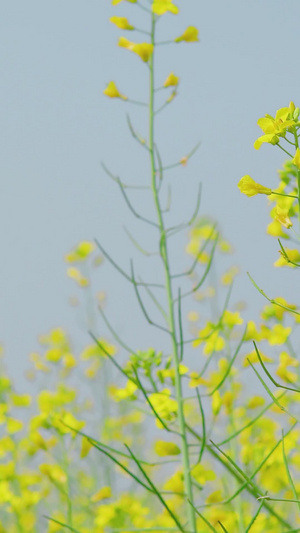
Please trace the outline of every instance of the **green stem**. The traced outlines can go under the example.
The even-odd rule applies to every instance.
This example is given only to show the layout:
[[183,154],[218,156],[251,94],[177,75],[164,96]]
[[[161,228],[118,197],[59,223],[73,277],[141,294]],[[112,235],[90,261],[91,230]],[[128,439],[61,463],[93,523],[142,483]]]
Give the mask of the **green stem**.
[[[190,467],[189,452],[184,413],[184,403],[181,378],[179,370],[179,362],[178,345],[175,326],[175,319],[173,294],[166,235],[165,227],[156,184],[155,150],[154,137],[154,52],[149,60],[150,82],[149,111],[149,149],[151,168],[151,185],[153,197],[157,214],[160,237],[160,254],[163,262],[165,274],[165,282],[168,305],[168,323],[171,338],[173,361],[175,372],[175,383],[176,397],[178,405],[178,418],[182,443],[181,442],[185,492],[187,496],[187,517],[189,530],[193,532],[197,531],[195,510],[193,502],[193,494]],[[151,42],[154,50],[155,44],[155,29],[156,17],[152,13],[151,36]]]

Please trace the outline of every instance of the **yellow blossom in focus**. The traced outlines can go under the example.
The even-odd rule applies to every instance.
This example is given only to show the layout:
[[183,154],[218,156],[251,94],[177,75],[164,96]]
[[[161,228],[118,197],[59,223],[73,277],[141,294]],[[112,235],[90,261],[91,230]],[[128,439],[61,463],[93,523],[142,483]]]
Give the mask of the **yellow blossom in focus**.
[[267,229],[267,234],[277,237],[288,237],[288,236],[283,230],[281,225],[279,221],[275,220],[272,221],[272,222],[268,224]]
[[177,14],[179,13],[179,9],[177,6],[173,5],[173,0],[153,0],[152,7],[152,12],[159,16],[160,16],[168,12],[172,13],[173,14]]
[[276,220],[281,224],[288,229],[291,227],[292,227],[293,224],[291,220],[288,215],[288,210],[284,209],[279,206],[276,206],[275,216],[275,220]]
[[134,30],[134,26],[131,25],[126,17],[122,17],[114,16],[109,19],[109,21],[114,24],[118,27],[118,28],[126,30]]
[[272,190],[254,181],[249,175],[244,175],[241,179],[238,184],[238,188],[239,188],[241,192],[249,197],[255,196],[257,194],[263,194],[270,195],[272,192]]
[[186,29],[183,33],[183,34],[176,38],[175,41],[177,43],[182,41],[189,42],[194,42],[199,41],[199,37],[198,36],[199,32],[197,28],[193,26],[190,26],[186,28]]
[[172,86],[177,86],[179,82],[179,78],[180,77],[176,76],[172,71],[169,76],[168,76],[164,82],[163,86],[166,88]]
[[264,133],[264,135],[260,137],[255,141],[254,146],[255,149],[259,149],[263,143],[278,144],[279,140],[279,137],[284,137],[287,130],[295,126],[295,122],[296,122],[293,118],[291,110],[289,107],[279,109],[276,113],[275,118],[269,115],[259,119],[257,123],[260,127]]
[[123,37],[120,37],[119,40],[118,45],[131,51],[138,55],[143,61],[144,62],[148,62],[153,52],[153,45],[150,43],[134,43]]
[[279,258],[274,264],[275,267],[289,266],[295,268],[293,267],[297,266],[291,263],[299,263],[300,261],[300,252],[296,249],[291,249],[285,248],[285,252],[287,256],[288,260],[286,258],[280,250],[280,256]]
[[119,98],[125,100],[129,99],[127,97],[127,96],[120,93],[114,81],[110,81],[105,89],[104,88],[103,94],[111,98]]

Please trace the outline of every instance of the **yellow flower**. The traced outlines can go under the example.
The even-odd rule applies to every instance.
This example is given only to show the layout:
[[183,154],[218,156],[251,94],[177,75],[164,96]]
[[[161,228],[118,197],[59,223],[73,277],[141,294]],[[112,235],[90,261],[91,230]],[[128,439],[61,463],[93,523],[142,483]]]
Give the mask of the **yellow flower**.
[[198,463],[192,468],[191,473],[192,477],[199,483],[202,485],[205,485],[207,481],[211,481],[215,479],[216,475],[214,471],[210,469],[205,467],[202,463]]
[[118,28],[126,30],[134,30],[134,26],[130,25],[127,18],[125,17],[120,17],[114,16],[109,19],[109,21],[114,24],[118,27]]
[[275,209],[275,220],[276,220],[281,224],[288,229],[291,227],[292,227],[293,224],[291,220],[288,215],[288,210],[280,207],[278,204]]
[[119,98],[125,100],[129,99],[127,97],[127,96],[120,93],[115,83],[116,82],[110,81],[107,86],[103,92],[105,95],[111,98]]
[[169,12],[173,14],[178,14],[179,10],[178,6],[173,5],[173,0],[153,0],[152,8],[152,12],[159,16],[163,15],[167,12]]
[[189,387],[192,388],[198,387],[199,385],[203,385],[208,386],[208,381],[206,380],[197,373],[198,372],[192,371],[189,376],[190,378]]
[[89,285],[89,280],[81,274],[80,270],[74,267],[71,267],[67,269],[67,274],[68,276],[76,281],[80,287],[85,287]]
[[262,406],[265,404],[265,400],[263,397],[259,396],[254,396],[248,401],[247,406],[247,408],[250,409],[254,409],[258,407]]
[[293,159],[293,162],[298,169],[300,169],[300,149],[298,148],[297,147],[296,153]]
[[291,249],[285,248],[285,253],[288,259],[288,261],[281,251],[280,252],[281,256],[280,257],[274,264],[274,266],[278,267],[287,266],[293,267],[297,266],[289,262],[290,261],[297,263],[300,261],[300,254],[298,250],[296,249]]
[[120,37],[118,44],[119,46],[127,49],[137,54],[144,62],[148,62],[153,52],[153,45],[150,43],[134,43],[123,37]]
[[289,327],[285,327],[280,324],[275,324],[271,330],[268,339],[269,344],[273,346],[276,345],[280,345],[284,344],[287,340],[293,328]]
[[55,482],[64,483],[67,481],[67,477],[65,473],[59,465],[52,464],[48,464],[44,463],[39,466],[40,471],[45,475],[52,481]]
[[123,388],[118,388],[114,385],[110,385],[109,388],[109,393],[112,398],[117,402],[127,399],[128,400],[135,400],[137,397],[135,393],[138,387],[130,380],[128,380],[126,386]]
[[177,76],[172,72],[171,72],[164,82],[163,86],[166,88],[170,86],[177,86],[179,82],[179,77]]
[[257,123],[265,134],[257,139],[254,144],[254,148],[258,150],[263,143],[278,144],[279,142],[279,137],[284,137],[288,129],[294,126],[296,121],[293,119],[293,115],[291,107],[280,108],[276,113],[275,118],[269,115],[259,119]]
[[[149,399],[151,403],[155,410],[161,418],[169,421],[173,421],[177,416],[178,407],[177,402],[173,399],[169,397],[171,393],[169,389],[164,389],[160,392],[149,395]],[[159,423],[159,427],[162,427],[159,421],[155,421]]]
[[214,503],[218,503],[222,501],[224,499],[221,490],[216,490],[209,495],[206,500],[206,503],[210,504]]
[[222,322],[230,328],[231,328],[235,325],[240,325],[244,322],[239,313],[240,312],[230,312],[229,310],[225,310]]
[[[243,366],[245,367],[249,366],[249,361],[253,364],[259,363],[259,360],[255,349],[253,351],[249,353],[245,356]],[[260,351],[259,353],[261,358],[263,362],[273,362],[273,359],[267,356]]]
[[212,411],[214,416],[217,416],[219,413],[222,406],[222,399],[220,395],[219,390],[216,390],[212,396]]
[[166,481],[163,487],[164,489],[165,490],[180,494],[180,493],[184,494],[184,477],[182,471],[177,471]]
[[12,434],[16,433],[22,430],[23,428],[23,422],[19,420],[15,419],[11,417],[8,417],[6,423],[7,421],[7,433]]
[[93,242],[87,241],[81,241],[83,242],[79,242],[77,246],[69,253],[65,256],[65,261],[71,263],[76,262],[83,261],[93,252],[95,248],[95,244]]
[[267,234],[277,237],[287,237],[287,235],[283,230],[281,225],[279,221],[275,220],[273,220],[267,227]]
[[155,442],[155,450],[156,454],[162,457],[172,455],[179,455],[180,453],[180,449],[175,443],[171,442],[161,441],[163,440],[159,440]]
[[91,497],[91,501],[94,502],[102,501],[103,499],[107,499],[111,497],[112,495],[111,487],[107,486],[104,486],[95,494]]
[[270,195],[272,192],[272,190],[254,181],[249,175],[244,175],[241,179],[238,184],[238,188],[239,188],[241,192],[249,197],[255,196],[257,194],[263,194]]
[[188,42],[194,42],[199,41],[199,40],[198,36],[199,32],[197,28],[193,26],[190,26],[186,28],[186,29],[183,33],[183,34],[176,38],[175,41],[175,42],[179,42],[183,41]]

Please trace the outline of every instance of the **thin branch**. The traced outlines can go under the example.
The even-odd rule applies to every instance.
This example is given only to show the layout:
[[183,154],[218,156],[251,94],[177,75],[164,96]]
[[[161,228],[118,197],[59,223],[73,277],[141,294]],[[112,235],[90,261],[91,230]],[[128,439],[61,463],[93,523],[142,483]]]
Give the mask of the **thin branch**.
[[[145,282],[144,287],[145,289],[148,294],[162,315],[167,324],[168,322],[168,317],[165,311],[162,306],[157,299],[151,290],[147,285]],[[140,277],[139,279],[141,279]]]
[[136,133],[131,122],[129,115],[127,115],[127,123],[131,134],[136,141],[143,147],[148,151],[149,151],[149,147],[147,145],[145,140]]
[[94,341],[101,349],[114,365],[127,379],[131,381],[136,385],[137,385],[136,381],[128,374],[126,372],[116,361],[109,353],[105,348],[104,346],[90,330],[89,332],[88,332],[90,336]]
[[158,224],[153,221],[141,215],[135,210],[130,201],[120,180],[117,178],[116,180],[120,188],[122,194],[129,209],[137,219],[141,220],[148,224],[158,228]]
[[261,357],[255,341],[253,341],[254,347],[258,358],[263,369],[265,373],[276,387],[300,393],[300,389],[289,387],[279,384],[272,376],[267,369]]
[[[102,253],[115,268],[126,280],[133,284],[135,284],[134,283],[131,277],[122,269],[118,266],[118,265],[110,256],[100,244],[98,240],[94,239],[95,243]],[[148,282],[147,285],[149,287],[153,287],[165,289],[164,285],[160,284],[152,283]],[[134,282],[139,286],[143,286],[146,284],[139,282]]]
[[136,377],[136,379],[140,389],[142,392],[148,404],[153,412],[155,416],[160,422],[166,431],[175,433],[166,425],[166,424],[157,412],[156,410],[149,399],[146,390],[145,390],[141,381],[139,378],[138,373],[134,365],[132,368]]
[[202,421],[202,439],[201,446],[197,463],[201,463],[201,461],[204,451],[206,444],[206,430],[205,415],[201,399],[201,396],[197,386],[196,390],[199,407],[201,413]]
[[158,490],[149,477],[146,472],[142,467],[140,462],[135,456],[129,447],[129,446],[124,443],[124,444],[138,468],[145,478],[151,488],[153,493],[155,493],[157,497],[168,513],[174,521],[180,530],[184,533],[184,529],[180,522],[176,516],[162,497],[159,490]]
[[153,321],[150,318],[142,301],[134,275],[133,264],[131,260],[131,268],[132,280],[138,302],[144,315],[149,324],[169,334],[170,332],[168,329]]
[[[172,275],[173,278],[185,276],[190,276],[194,271],[198,263],[198,261],[201,255],[202,255],[210,241],[212,236],[214,233],[216,227],[216,223],[212,228],[211,232],[207,239],[205,240],[203,245],[199,250],[191,266],[188,270],[181,273]],[[217,235],[216,238],[217,240]]]
[[236,358],[245,339],[245,338],[247,331],[247,325],[245,329],[245,330],[233,356],[228,366],[224,375],[219,382],[212,391],[207,394],[207,396],[211,396],[222,386],[226,379],[233,365]]
[[204,272],[200,280],[193,288],[182,295],[182,299],[194,293],[201,287],[205,280],[210,270],[212,263],[215,251],[217,244],[217,239],[216,239],[211,252],[208,263],[207,264]]
[[105,323],[113,337],[122,348],[129,353],[134,355],[135,351],[128,346],[120,337],[112,326],[105,314],[101,306],[99,304],[98,309]]
[[247,274],[252,283],[255,287],[269,302],[290,312],[297,315],[300,315],[300,312],[293,309],[280,303],[275,300],[268,297],[262,289],[258,287],[258,286],[249,273],[248,271]]
[[178,315],[179,335],[179,343],[178,343],[180,347],[179,357],[179,361],[181,361],[183,360],[184,348],[183,329],[182,321],[181,304],[181,290],[179,287],[178,292]]
[[155,252],[149,252],[142,247],[131,234],[127,229],[125,226],[123,228],[129,238],[133,244],[137,249],[139,251],[144,255],[148,257],[152,256],[153,255],[157,255],[157,253]]
[[106,174],[115,182],[118,182],[118,179],[122,185],[125,190],[126,188],[131,189],[144,189],[149,190],[150,188],[149,186],[135,185],[128,185],[121,181],[119,177],[114,175],[106,166],[102,161],[101,164],[101,165]]
[[[201,142],[198,142],[192,150],[185,156],[187,161],[188,160],[196,153],[196,152],[199,148],[201,144]],[[180,161],[177,162],[164,167],[163,168],[164,172],[166,170],[170,170],[176,167],[181,166],[182,166],[182,162]]]

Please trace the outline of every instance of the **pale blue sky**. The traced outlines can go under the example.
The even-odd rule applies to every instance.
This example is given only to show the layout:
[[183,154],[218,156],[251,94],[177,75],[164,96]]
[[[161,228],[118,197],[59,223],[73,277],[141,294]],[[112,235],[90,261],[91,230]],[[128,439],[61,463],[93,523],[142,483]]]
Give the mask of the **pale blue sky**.
[[[147,68],[137,57],[115,46],[121,32],[107,21],[111,15],[127,16],[133,24],[143,25],[145,17],[136,6],[123,2],[116,8],[107,0],[53,0],[49,2],[37,0],[2,2],[0,23],[1,101],[1,221],[0,338],[4,345],[9,369],[19,375],[27,368],[27,356],[37,345],[37,336],[56,326],[65,327],[79,344],[88,340],[76,311],[70,308],[67,298],[75,292],[73,282],[67,279],[63,255],[80,240],[92,240],[95,236],[127,269],[129,258],[134,252],[123,231],[124,223],[140,239],[150,239],[144,228],[140,229],[127,211],[115,185],[105,176],[100,164],[103,160],[113,171],[129,181],[143,182],[148,176],[143,155],[128,134],[125,115],[128,111],[141,133],[145,132],[143,109],[107,99],[101,94],[108,81],[115,80],[122,92],[141,100],[147,91],[146,74]],[[236,185],[242,174],[251,174],[253,178],[272,188],[277,182],[276,170],[284,162],[280,151],[265,145],[257,153],[252,144],[259,133],[256,123],[258,118],[288,104],[291,99],[299,104],[300,75],[298,65],[300,0],[231,0],[225,1],[177,0],[182,13],[177,17],[168,14],[160,21],[159,32],[162,39],[176,37],[191,23],[199,28],[201,43],[163,47],[158,62],[157,83],[162,83],[168,73],[173,70],[181,79],[178,99],[158,118],[157,135],[165,163],[173,162],[186,153],[200,140],[201,148],[185,169],[174,172],[174,210],[179,217],[190,212],[198,182],[202,182],[202,213],[215,216],[236,250],[235,262],[240,265],[242,272],[236,284],[233,301],[240,298],[250,301],[250,312],[254,314],[265,303],[250,284],[246,275],[247,269],[270,296],[293,295],[297,273],[290,270],[275,270],[272,265],[277,256],[278,244],[264,233],[268,218],[265,198],[248,199],[239,193]],[[98,270],[94,289],[107,292],[109,313],[118,328],[138,343],[144,338],[143,321],[131,306],[132,292],[106,264]],[[178,247],[178,261],[183,250]]]

